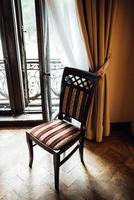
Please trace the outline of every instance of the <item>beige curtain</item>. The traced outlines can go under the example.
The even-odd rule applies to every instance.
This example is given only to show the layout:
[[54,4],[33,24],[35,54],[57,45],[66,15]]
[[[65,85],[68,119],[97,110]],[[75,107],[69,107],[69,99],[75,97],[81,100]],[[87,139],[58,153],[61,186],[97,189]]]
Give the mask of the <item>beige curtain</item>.
[[107,76],[106,72],[110,62],[111,56],[111,49],[110,51],[111,43],[111,37],[115,19],[115,4],[116,4],[115,0],[77,0],[78,13],[80,20],[80,24],[82,28],[82,32],[88,56],[91,66],[91,71],[102,76],[97,86],[88,117],[87,126],[87,139],[97,139],[95,140],[101,143],[103,136],[108,136],[110,132],[109,108],[109,102],[108,87]]

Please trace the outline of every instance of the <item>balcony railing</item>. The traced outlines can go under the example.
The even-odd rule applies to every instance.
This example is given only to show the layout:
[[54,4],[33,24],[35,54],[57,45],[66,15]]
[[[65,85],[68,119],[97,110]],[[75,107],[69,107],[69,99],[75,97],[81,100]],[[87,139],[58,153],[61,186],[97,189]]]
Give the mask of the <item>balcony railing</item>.
[[[26,62],[26,70],[23,71],[23,73],[25,77],[24,81],[25,85],[25,92],[24,92],[27,97],[28,106],[40,106],[41,104],[41,93],[40,88],[39,69],[39,61],[34,59],[28,59]],[[59,59],[51,59],[50,62],[50,69],[51,77],[50,75],[51,89],[52,105],[53,107],[58,106],[59,102],[60,86],[63,69],[64,68]],[[4,61],[0,61],[0,103],[4,101],[4,102],[9,101],[8,94],[8,92],[6,82],[6,77]]]
[[5,64],[4,60],[0,60],[0,108],[2,108],[6,109],[10,107],[9,104],[9,98],[7,84],[6,73],[5,68]]

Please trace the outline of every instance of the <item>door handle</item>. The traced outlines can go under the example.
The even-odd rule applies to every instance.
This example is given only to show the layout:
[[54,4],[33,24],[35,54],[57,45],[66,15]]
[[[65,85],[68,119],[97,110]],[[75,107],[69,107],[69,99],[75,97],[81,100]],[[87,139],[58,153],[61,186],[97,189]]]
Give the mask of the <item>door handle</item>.
[[44,72],[43,75],[43,77],[50,76],[50,72]]

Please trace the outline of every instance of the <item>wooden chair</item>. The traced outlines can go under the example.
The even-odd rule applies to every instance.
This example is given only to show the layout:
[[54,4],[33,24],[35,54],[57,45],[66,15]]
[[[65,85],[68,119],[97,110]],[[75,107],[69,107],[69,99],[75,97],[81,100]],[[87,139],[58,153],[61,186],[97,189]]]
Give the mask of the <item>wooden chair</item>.
[[[29,150],[29,154],[30,158],[29,163],[29,167],[32,168],[33,158],[33,146],[37,144],[44,149],[52,154],[53,154],[54,167],[55,183],[55,189],[58,190],[59,188],[59,169],[62,164],[69,159],[72,154],[79,148],[80,158],[83,163],[83,152],[84,140],[86,128],[85,128],[89,105],[90,105],[92,97],[95,87],[97,81],[100,78],[91,73],[76,69],[67,67],[65,67],[63,74],[61,86],[60,103],[60,107],[59,112],[58,119],[42,124],[31,129],[30,131],[26,132],[26,137]],[[76,146],[71,151],[64,159],[60,160],[60,155],[71,147],[72,145]],[[80,128],[76,127],[75,125],[71,123],[71,119],[74,119],[80,122]],[[77,141],[77,145],[73,145],[76,143]],[[34,142],[36,144],[33,144],[33,140]]]

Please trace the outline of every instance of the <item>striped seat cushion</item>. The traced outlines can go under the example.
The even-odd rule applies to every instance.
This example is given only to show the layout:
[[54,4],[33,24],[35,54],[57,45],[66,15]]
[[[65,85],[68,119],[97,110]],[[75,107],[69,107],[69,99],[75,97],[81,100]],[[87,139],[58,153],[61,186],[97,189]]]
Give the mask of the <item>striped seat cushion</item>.
[[80,130],[74,126],[64,121],[60,120],[54,120],[47,123],[42,124],[33,128],[29,131],[29,134],[32,134],[35,138],[39,140],[46,145],[55,150],[58,150],[66,144],[71,141],[75,138],[80,134]]

